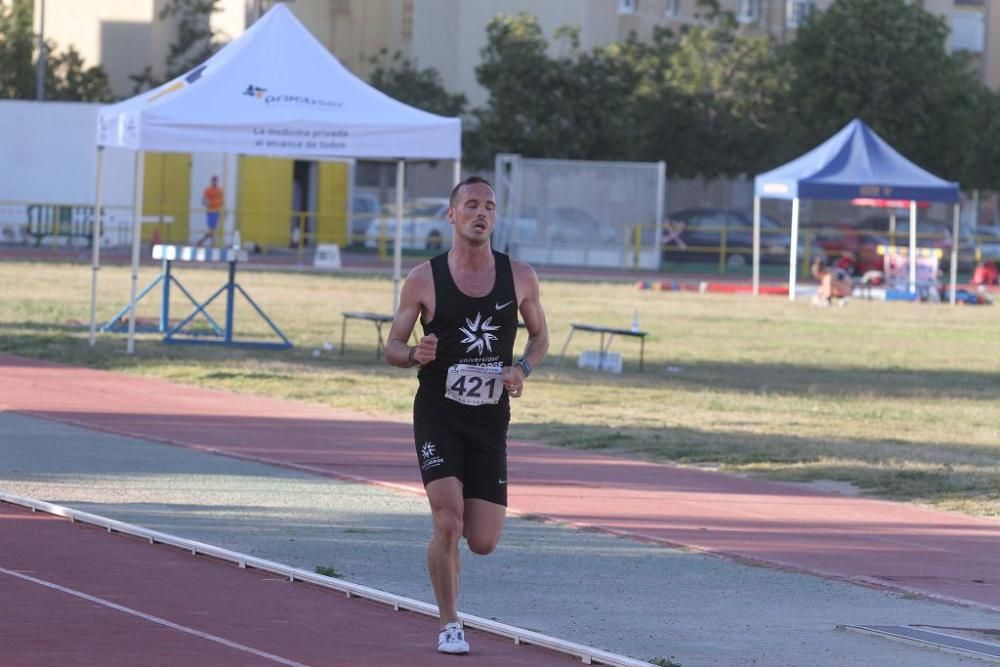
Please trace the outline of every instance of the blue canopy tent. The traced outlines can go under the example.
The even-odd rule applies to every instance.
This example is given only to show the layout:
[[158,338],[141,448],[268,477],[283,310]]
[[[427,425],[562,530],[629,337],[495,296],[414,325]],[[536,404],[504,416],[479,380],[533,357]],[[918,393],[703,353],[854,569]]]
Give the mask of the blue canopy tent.
[[846,200],[860,197],[872,197],[909,200],[909,290],[916,291],[916,201],[954,203],[953,239],[951,261],[951,302],[955,302],[959,208],[959,185],[939,178],[917,166],[901,155],[859,119],[855,119],[824,143],[796,159],[755,178],[753,260],[753,294],[759,293],[760,227],[760,202],[762,198],[792,200],[792,215],[789,280],[789,299],[795,299],[800,198]]

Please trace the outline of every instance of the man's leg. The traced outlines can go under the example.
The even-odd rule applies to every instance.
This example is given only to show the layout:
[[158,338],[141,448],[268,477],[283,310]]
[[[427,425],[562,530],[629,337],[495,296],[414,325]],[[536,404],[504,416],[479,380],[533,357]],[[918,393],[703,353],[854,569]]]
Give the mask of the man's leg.
[[203,242],[207,241],[213,249],[217,244],[216,232],[218,225],[219,217],[219,213],[215,211],[208,211],[206,214],[206,222],[207,230]]
[[459,567],[458,542],[463,533],[464,503],[462,495],[462,484],[456,477],[447,477],[427,483],[426,490],[432,512],[433,524],[433,534],[427,550],[428,570],[438,605],[441,627],[458,620],[457,605]]
[[469,498],[464,501],[464,535],[472,552],[481,555],[487,555],[494,550],[502,534],[506,510],[505,506],[477,498]]

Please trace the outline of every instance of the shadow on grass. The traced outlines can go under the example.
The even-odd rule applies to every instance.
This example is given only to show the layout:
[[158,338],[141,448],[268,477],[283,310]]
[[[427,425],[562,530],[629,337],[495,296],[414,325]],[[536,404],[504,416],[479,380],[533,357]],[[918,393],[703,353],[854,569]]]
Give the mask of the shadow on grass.
[[[89,333],[89,322],[81,321],[66,321],[62,323],[44,322],[6,322],[0,323],[3,329],[10,330],[48,332],[62,332],[74,334]],[[97,323],[98,328],[104,325],[104,320]],[[7,336],[0,336],[1,340]]]
[[[574,368],[569,358],[561,364],[554,353],[542,369],[554,381],[605,387],[618,392],[624,387],[644,389],[667,388],[696,391],[740,392],[758,395],[812,396],[823,399],[856,397],[865,399],[892,398],[996,400],[1000,383],[1000,372],[956,369],[916,369],[897,367],[878,368],[859,366],[843,367],[825,366],[820,363],[774,363],[698,361],[677,366],[648,362],[642,374],[630,365],[622,375],[603,374]],[[89,346],[84,325],[53,325],[21,322],[0,324],[0,351],[51,361],[111,370],[135,368],[137,360],[122,353],[125,335],[100,335],[94,348]],[[283,362],[314,365],[319,369],[330,367],[312,357],[312,349],[300,345],[286,352],[219,346],[164,345],[158,334],[147,334],[139,338],[137,358],[150,357],[185,362],[214,361]],[[385,368],[383,362],[374,357],[374,345],[352,342],[344,356],[338,351],[321,355],[326,360],[335,357],[351,366],[363,366],[375,371]]]
[[[136,333],[136,355],[125,355],[126,333],[99,334],[94,347],[90,346],[87,337],[89,332],[86,326],[58,325],[43,325],[32,323],[4,324],[0,325],[0,353],[8,353],[50,362],[69,364],[104,370],[130,370],[151,359],[198,365],[204,362],[223,362],[237,365],[241,362],[256,364],[263,362],[286,363],[297,368],[302,365],[315,366],[317,370],[330,369],[329,360],[336,358],[339,367],[384,367],[381,357],[375,359],[375,346],[361,343],[352,343],[342,356],[339,350],[322,352],[317,358],[313,348],[299,344],[288,350],[275,350],[230,346],[219,343],[195,345],[164,344],[160,333]],[[230,377],[245,376],[251,379],[259,371],[250,368],[244,373],[235,368],[210,379],[225,379]],[[259,340],[271,340],[262,335]]]
[[568,365],[545,367],[558,375],[570,375],[575,382],[619,388],[623,385],[649,388],[666,386],[679,389],[790,395],[794,396],[919,398],[937,399],[956,398],[994,401],[1000,394],[1000,373],[987,371],[977,372],[967,370],[852,367],[835,367],[804,363],[744,363],[700,361],[674,366],[647,363],[645,373],[629,372],[616,376],[574,369]]

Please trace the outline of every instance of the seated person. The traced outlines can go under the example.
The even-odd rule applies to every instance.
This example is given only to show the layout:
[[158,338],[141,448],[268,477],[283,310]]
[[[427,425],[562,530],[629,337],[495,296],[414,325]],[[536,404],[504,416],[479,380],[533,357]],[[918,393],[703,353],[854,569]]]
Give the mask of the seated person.
[[998,284],[998,270],[996,261],[981,261],[975,268],[971,283],[972,285],[980,287]]
[[853,259],[846,254],[832,267],[827,266],[822,257],[817,257],[812,264],[812,274],[820,283],[812,302],[816,305],[827,306],[835,299],[844,300],[853,293],[853,279],[851,275],[853,266]]

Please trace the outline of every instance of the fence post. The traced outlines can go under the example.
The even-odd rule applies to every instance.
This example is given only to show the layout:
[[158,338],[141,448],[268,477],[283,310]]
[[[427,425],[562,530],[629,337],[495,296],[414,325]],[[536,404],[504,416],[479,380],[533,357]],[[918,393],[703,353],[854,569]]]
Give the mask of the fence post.
[[639,271],[640,267],[641,236],[642,232],[642,224],[634,224],[632,227],[632,240],[633,271]]
[[726,274],[727,245],[727,235],[728,227],[724,225],[721,227],[720,242],[720,274]]
[[803,230],[804,249],[802,255],[802,259],[799,270],[800,276],[807,277],[809,273],[812,258],[811,257],[811,249],[813,234],[814,232],[810,229]]

